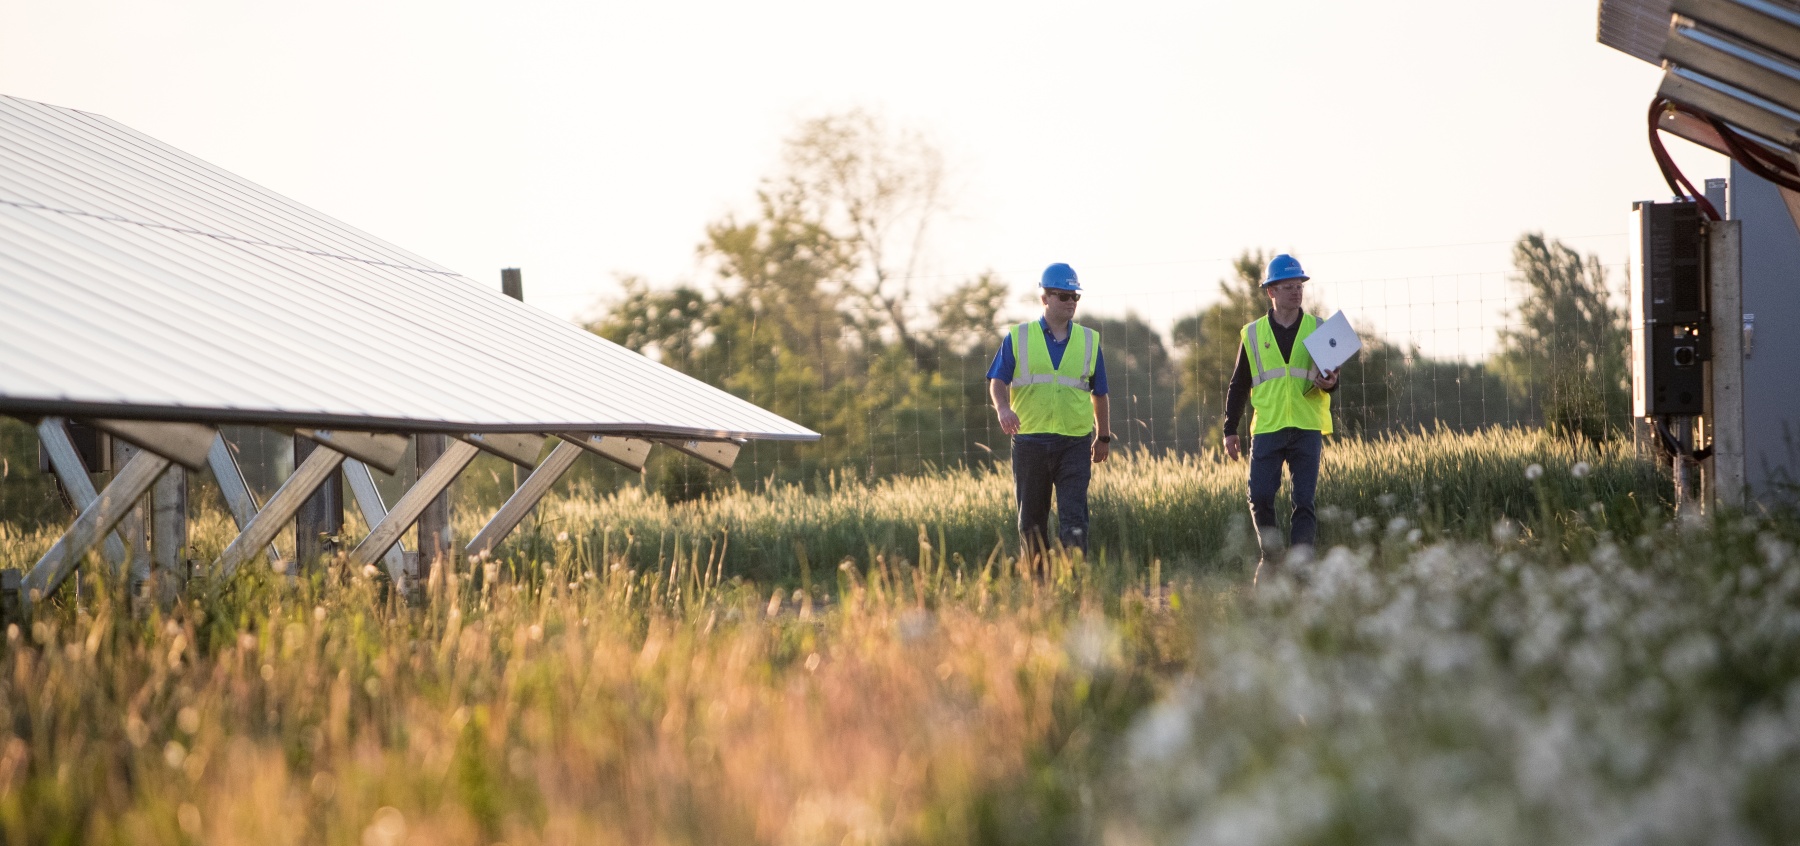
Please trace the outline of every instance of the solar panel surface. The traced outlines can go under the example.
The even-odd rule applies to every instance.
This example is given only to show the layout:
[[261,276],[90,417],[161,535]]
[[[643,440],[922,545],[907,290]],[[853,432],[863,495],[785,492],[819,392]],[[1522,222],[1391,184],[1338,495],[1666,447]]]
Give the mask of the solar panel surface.
[[816,432],[651,360],[98,115],[0,95],[0,413],[134,418],[419,431],[595,432],[679,437],[814,440]]

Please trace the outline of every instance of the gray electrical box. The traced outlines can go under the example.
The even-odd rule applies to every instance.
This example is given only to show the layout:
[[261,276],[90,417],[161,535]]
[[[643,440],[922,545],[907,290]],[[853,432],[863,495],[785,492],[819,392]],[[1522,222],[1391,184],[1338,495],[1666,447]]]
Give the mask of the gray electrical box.
[[1705,410],[1706,384],[1703,363],[1709,355],[1706,306],[1705,235],[1703,220],[1697,204],[1690,202],[1653,203],[1641,202],[1633,205],[1631,243],[1632,251],[1630,317],[1631,324],[1633,409],[1634,416],[1701,415]]
[[1754,498],[1764,503],[1800,501],[1800,228],[1778,188],[1734,162],[1731,167],[1727,217],[1742,222],[1743,400],[1745,480]]

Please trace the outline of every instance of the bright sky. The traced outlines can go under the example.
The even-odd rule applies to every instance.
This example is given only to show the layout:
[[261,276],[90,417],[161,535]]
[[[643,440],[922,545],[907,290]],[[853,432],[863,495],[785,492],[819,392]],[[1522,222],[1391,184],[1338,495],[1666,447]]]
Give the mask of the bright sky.
[[[939,228],[933,273],[952,281],[992,268],[1026,297],[1047,262],[1072,262],[1089,292],[1083,309],[1143,314],[1159,326],[1207,304],[1229,258],[1248,246],[1292,250],[1307,265],[1314,295],[1447,352],[1491,328],[1515,237],[1537,229],[1621,266],[1630,201],[1667,197],[1645,142],[1645,113],[1661,71],[1595,42],[1596,3],[1555,0],[1481,4],[1396,0],[1223,3],[736,2],[710,3],[172,0],[0,0],[0,93],[100,113],[496,287],[501,266],[522,266],[528,302],[572,319],[618,291],[615,273],[636,273],[662,283],[698,277],[694,249],[707,222],[751,207],[754,189],[798,119],[858,106],[928,134],[945,152],[953,171],[954,211]],[[1726,160],[1670,137],[1669,144],[1693,182],[1725,175]]]

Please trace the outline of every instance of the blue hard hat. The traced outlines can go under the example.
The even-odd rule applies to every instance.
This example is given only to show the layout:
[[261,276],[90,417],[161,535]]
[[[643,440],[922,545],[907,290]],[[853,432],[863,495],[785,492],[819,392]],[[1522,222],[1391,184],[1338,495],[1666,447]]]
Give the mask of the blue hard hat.
[[1043,273],[1040,288],[1073,291],[1080,291],[1081,289],[1076,273],[1071,266],[1065,263],[1055,263],[1048,266]]
[[1298,261],[1288,254],[1278,254],[1269,263],[1261,286],[1265,288],[1278,282],[1293,279],[1297,279],[1303,282],[1309,279]]

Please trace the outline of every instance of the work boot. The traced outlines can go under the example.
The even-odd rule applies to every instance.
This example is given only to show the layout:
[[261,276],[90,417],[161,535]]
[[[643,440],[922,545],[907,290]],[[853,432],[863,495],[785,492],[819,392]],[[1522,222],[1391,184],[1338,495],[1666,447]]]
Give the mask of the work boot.
[[1253,587],[1273,577],[1279,563],[1285,559],[1286,551],[1282,536],[1276,526],[1257,526],[1257,537],[1260,555],[1252,581]]

